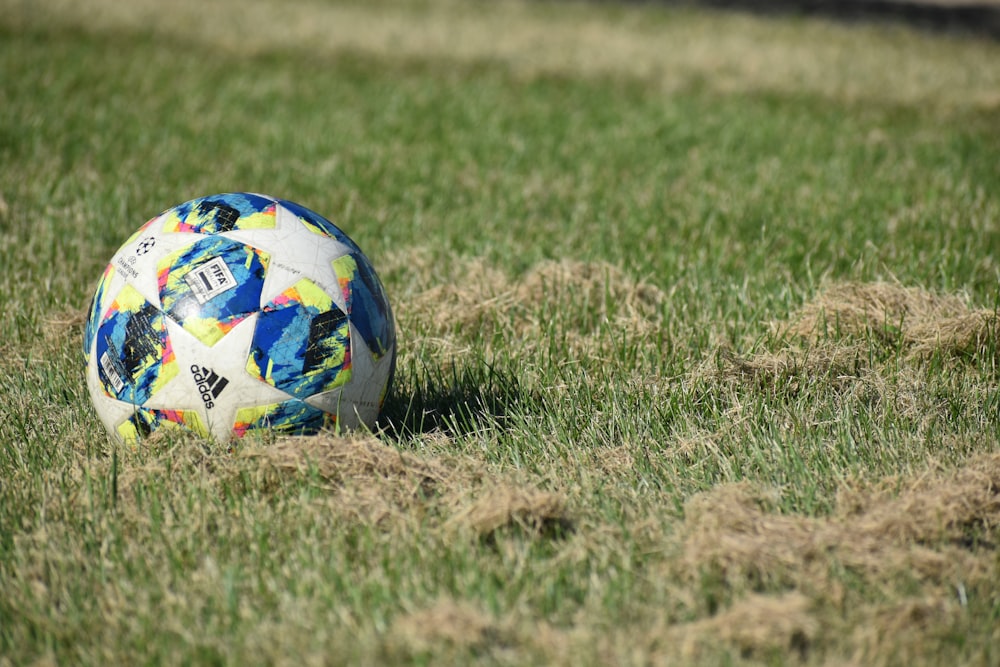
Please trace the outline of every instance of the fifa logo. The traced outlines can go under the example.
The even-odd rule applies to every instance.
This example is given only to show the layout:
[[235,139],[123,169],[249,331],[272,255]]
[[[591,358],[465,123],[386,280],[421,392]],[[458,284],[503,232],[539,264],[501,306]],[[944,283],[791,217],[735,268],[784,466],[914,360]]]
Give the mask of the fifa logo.
[[190,271],[184,278],[200,304],[204,304],[217,295],[225,292],[236,287],[238,283],[228,266],[222,257],[216,257]]

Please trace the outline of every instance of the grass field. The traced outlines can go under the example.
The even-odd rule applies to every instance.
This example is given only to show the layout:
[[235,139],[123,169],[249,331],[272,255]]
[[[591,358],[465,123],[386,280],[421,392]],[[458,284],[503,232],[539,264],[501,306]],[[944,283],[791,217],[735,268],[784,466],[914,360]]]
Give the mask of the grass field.
[[[913,31],[641,6],[442,2],[397,3],[0,0],[0,660],[0,664],[692,664],[919,665],[1000,663],[1000,122],[1000,43]],[[385,283],[398,318],[399,368],[379,434],[248,440],[234,449],[189,437],[155,435],[137,447],[113,447],[89,406],[80,347],[85,308],[106,261],[135,228],[160,210],[202,194],[254,190],[299,201],[333,219],[365,249]]]

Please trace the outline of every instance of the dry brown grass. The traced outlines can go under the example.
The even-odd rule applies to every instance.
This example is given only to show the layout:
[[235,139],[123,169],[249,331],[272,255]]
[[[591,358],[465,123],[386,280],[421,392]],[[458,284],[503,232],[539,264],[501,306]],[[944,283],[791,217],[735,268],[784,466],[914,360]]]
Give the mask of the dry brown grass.
[[803,656],[820,631],[820,621],[813,612],[813,600],[797,591],[774,596],[753,594],[739,600],[730,607],[711,617],[670,627],[665,635],[668,648],[661,651],[665,660],[678,654],[685,659],[696,659],[710,649],[717,648],[720,643],[734,647],[745,657],[765,657],[770,652]]
[[48,342],[57,342],[74,335],[81,335],[82,326],[86,323],[89,313],[85,310],[77,308],[70,308],[54,314],[43,322],[43,337]]
[[243,453],[241,457],[254,461],[263,473],[293,476],[316,473],[327,485],[336,486],[351,482],[374,485],[388,481],[401,482],[407,498],[421,494],[426,495],[434,493],[437,485],[454,475],[444,462],[433,458],[425,458],[402,452],[368,436],[335,437],[329,434],[315,437],[298,437],[279,440],[271,446],[251,449]]
[[498,640],[505,632],[500,623],[479,609],[466,602],[460,602],[450,598],[442,598],[429,606],[397,617],[390,631],[392,648],[411,654],[427,653],[444,644],[451,648],[480,649]]
[[967,625],[965,591],[989,592],[998,572],[995,539],[1000,522],[1000,454],[977,455],[956,470],[932,469],[918,474],[888,478],[871,483],[844,482],[834,512],[825,518],[785,514],[778,509],[779,494],[744,482],[723,484],[689,499],[676,535],[660,535],[666,542],[663,561],[651,572],[651,581],[675,581],[670,595],[697,609],[698,601],[689,595],[705,577],[722,577],[724,596],[717,609],[683,622],[660,610],[649,610],[646,620],[613,641],[612,663],[627,654],[626,646],[639,647],[653,664],[712,664],[734,653],[753,664],[766,663],[780,655],[783,662],[858,665],[920,664]]
[[961,634],[964,611],[958,599],[951,595],[927,595],[871,607],[865,611],[864,615],[851,634],[853,648],[850,665],[881,665],[900,664],[913,665],[928,664],[927,653],[949,633]]
[[945,406],[939,405],[928,391],[928,364],[935,361],[955,376],[974,372],[981,363],[995,363],[999,322],[995,310],[971,306],[963,296],[936,294],[920,288],[887,283],[850,283],[832,283],[788,318],[770,323],[774,343],[749,355],[740,355],[725,346],[690,372],[688,382],[726,383],[736,392],[747,386],[766,392],[779,391],[790,397],[816,386],[838,392],[842,404],[862,406],[874,415],[893,413],[922,424],[920,433],[947,417]]
[[550,345],[556,336],[561,351],[571,358],[601,357],[609,342],[609,331],[634,342],[652,338],[662,318],[662,308],[667,296],[658,287],[630,276],[620,268],[605,262],[543,261],[518,277],[513,277],[477,259],[455,262],[441,283],[426,286],[400,302],[398,308],[399,328],[408,346],[448,359],[470,352],[469,342],[479,336],[492,350],[493,339],[498,336],[507,352],[529,355]]
[[683,563],[690,577],[709,567],[735,582],[764,581],[798,586],[835,600],[839,591],[831,583],[831,570],[844,567],[874,587],[886,585],[895,577],[903,576],[934,585],[981,581],[994,573],[994,545],[988,541],[1000,524],[1000,454],[977,456],[959,471],[902,481],[899,495],[844,493],[833,516],[820,518],[784,515],[768,509],[768,500],[746,484],[727,484],[691,498],[685,507]]
[[[134,452],[124,454],[117,476],[118,499],[123,508],[134,506],[142,487],[160,484],[174,476],[182,476],[215,493],[230,484],[250,483],[254,489],[272,494],[280,493],[284,485],[309,480],[326,494],[324,504],[334,518],[361,524],[415,527],[430,516],[422,530],[434,530],[435,525],[448,535],[459,529],[469,529],[475,536],[492,538],[497,531],[508,526],[519,528],[531,535],[556,535],[573,528],[565,497],[560,494],[540,491],[499,474],[491,473],[481,462],[469,457],[437,457],[408,453],[384,444],[372,436],[346,436],[326,435],[284,438],[263,446],[252,446],[232,454],[221,446],[207,446],[193,437],[153,436],[144,443],[155,452],[153,456]],[[84,474],[100,478],[108,476],[108,460],[84,465]]]
[[446,460],[409,454],[383,444],[373,437],[352,436],[344,438],[327,435],[315,437],[302,437],[279,440],[272,445],[243,452],[240,457],[252,464],[249,468],[263,486],[278,486],[284,481],[312,477],[327,490],[332,513],[357,523],[404,525],[417,522],[429,509],[442,486],[462,478],[465,470],[456,470]]
[[0,368],[21,366],[28,360],[48,359],[56,355],[64,354],[67,347],[71,346],[74,352],[82,348],[82,328],[89,314],[85,310],[77,308],[65,308],[53,313],[42,321],[40,335],[32,339],[27,346],[19,346],[7,341],[0,340]]
[[847,341],[828,344],[784,347],[775,352],[762,351],[750,356],[740,356],[727,348],[720,348],[717,360],[711,360],[695,371],[694,377],[705,376],[718,380],[726,380],[752,384],[765,388],[781,385],[788,391],[795,392],[808,383],[821,379],[836,385],[855,380],[869,368],[869,356],[863,343]]
[[501,485],[485,490],[470,502],[465,504],[452,515],[451,525],[467,526],[480,536],[489,537],[504,526],[515,526],[533,533],[557,533],[571,528],[572,524],[567,512],[565,498],[557,494],[530,488],[523,488],[507,485]]
[[474,327],[504,326],[521,335],[538,330],[540,313],[535,310],[540,305],[552,303],[577,303],[581,311],[595,311],[598,318],[608,318],[613,305],[617,317],[627,320],[635,318],[646,320],[654,318],[665,299],[663,292],[653,285],[633,278],[617,267],[605,262],[543,261],[516,279],[474,257],[457,264],[448,283],[430,286],[402,305],[407,316],[422,323],[432,331],[442,333]]
[[948,355],[983,353],[989,343],[996,340],[998,329],[996,310],[971,307],[965,299],[954,295],[939,295],[920,288],[908,287],[893,283],[849,283],[830,284],[785,323],[775,323],[777,334],[798,338],[813,344],[834,338],[873,338],[885,345],[905,347],[912,355],[924,357],[937,353]]

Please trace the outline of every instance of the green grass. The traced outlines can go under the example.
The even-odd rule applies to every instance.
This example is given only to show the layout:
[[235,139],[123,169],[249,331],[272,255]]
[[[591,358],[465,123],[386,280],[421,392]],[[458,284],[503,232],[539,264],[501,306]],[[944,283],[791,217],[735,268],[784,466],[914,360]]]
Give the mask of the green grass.
[[[158,17],[156,3],[0,2],[0,563],[0,665],[41,663],[792,664],[993,664],[1000,660],[998,367],[996,309],[1000,301],[1000,96],[1000,47],[993,43],[875,28],[642,7],[534,4],[217,3],[198,23],[195,3]],[[400,366],[378,439],[250,440],[236,450],[191,438],[161,438],[133,448],[112,446],[89,405],[80,352],[81,316],[106,261],[137,226],[163,209],[201,194],[256,190],[301,202],[333,219],[365,249],[382,277],[399,318]],[[861,323],[849,319],[858,303],[833,299],[844,284],[886,287],[901,303],[878,302]],[[786,332],[818,304],[830,315],[825,335]]]

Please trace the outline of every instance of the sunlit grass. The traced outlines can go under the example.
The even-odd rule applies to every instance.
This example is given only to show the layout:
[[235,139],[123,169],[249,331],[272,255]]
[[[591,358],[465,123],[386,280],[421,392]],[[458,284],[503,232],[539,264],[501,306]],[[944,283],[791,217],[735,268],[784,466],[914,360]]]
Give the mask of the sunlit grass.
[[[937,664],[997,661],[998,392],[996,307],[1000,300],[1000,129],[995,123],[1000,62],[997,44],[877,28],[639,7],[498,3],[207,3],[0,2],[0,242],[0,663],[332,663],[501,664],[794,663]],[[299,201],[337,221],[366,250],[386,284],[399,323],[399,370],[378,437],[247,440],[235,448],[161,433],[137,448],[113,448],[88,405],[79,347],[83,312],[101,270],[120,243],[149,216],[196,195],[255,190]]]

